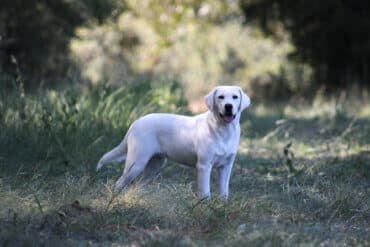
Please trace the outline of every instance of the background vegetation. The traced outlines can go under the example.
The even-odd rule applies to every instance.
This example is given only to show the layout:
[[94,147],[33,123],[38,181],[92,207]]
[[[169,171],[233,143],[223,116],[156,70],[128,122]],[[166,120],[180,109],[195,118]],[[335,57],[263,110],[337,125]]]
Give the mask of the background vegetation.
[[[329,1],[317,3],[310,1],[201,1],[197,0],[175,1],[70,0],[36,1],[1,0],[0,13],[0,246],[126,245],[175,246],[224,245],[228,246],[259,245],[365,246],[370,244],[370,106],[368,90],[368,27],[368,4],[362,1]],[[115,197],[110,189],[122,171],[122,164],[115,164],[96,173],[94,167],[102,154],[119,143],[131,122],[148,112],[166,112],[189,114],[204,109],[202,97],[213,85],[220,84],[240,84],[252,98],[252,104],[241,118],[242,138],[231,181],[231,197],[228,203],[219,202],[215,193],[211,202],[200,202],[195,195],[195,171],[170,164],[165,167],[160,178],[145,189],[134,185]],[[212,180],[212,191],[217,187]]]
[[288,30],[291,35],[296,51],[291,54],[292,58],[309,63],[315,69],[315,78],[317,82],[324,83],[331,89],[340,86],[355,82],[364,85],[369,85],[370,55],[370,50],[368,45],[370,41],[370,37],[367,30],[370,25],[370,19],[367,17],[370,9],[370,3],[363,1],[337,0],[330,0],[322,2],[301,0],[297,1],[276,0],[256,0],[246,0],[241,2],[241,7],[245,16],[249,17],[251,21],[256,21],[267,32],[274,35],[279,34],[279,27],[277,23],[281,24]]

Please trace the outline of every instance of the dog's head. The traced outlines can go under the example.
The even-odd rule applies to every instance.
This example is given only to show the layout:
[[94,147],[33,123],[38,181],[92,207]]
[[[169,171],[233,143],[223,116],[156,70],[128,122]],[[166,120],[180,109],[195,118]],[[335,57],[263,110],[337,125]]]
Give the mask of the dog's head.
[[250,105],[250,99],[243,91],[240,87],[236,86],[218,86],[213,89],[209,94],[205,96],[205,101],[208,109],[214,113],[218,119],[222,120],[226,124],[233,122],[234,119],[239,118],[239,114],[246,108]]

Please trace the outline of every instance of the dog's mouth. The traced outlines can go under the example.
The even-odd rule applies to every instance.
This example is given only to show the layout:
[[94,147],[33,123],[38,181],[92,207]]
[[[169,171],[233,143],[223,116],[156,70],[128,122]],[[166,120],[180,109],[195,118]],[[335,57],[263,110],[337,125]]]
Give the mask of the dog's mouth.
[[219,114],[222,120],[223,119],[226,123],[230,123],[235,119],[236,115],[231,113],[221,114],[220,112]]

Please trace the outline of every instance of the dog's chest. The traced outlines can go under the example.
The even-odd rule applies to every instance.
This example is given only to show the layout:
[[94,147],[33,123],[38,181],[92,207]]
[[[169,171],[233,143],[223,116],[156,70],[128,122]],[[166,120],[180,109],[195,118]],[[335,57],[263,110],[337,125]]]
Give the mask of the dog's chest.
[[213,163],[214,167],[217,167],[225,165],[229,163],[232,157],[234,157],[234,154],[232,153],[224,153],[223,155],[218,155],[217,153],[214,157]]
[[235,141],[231,141],[233,140],[227,142],[221,143],[219,143],[215,149],[214,158],[214,164],[217,165],[222,165],[228,163],[231,157],[232,157],[236,154],[237,150],[237,145],[235,145]]
[[216,147],[215,152],[215,156],[226,156],[232,152],[234,151],[232,145],[229,145],[229,143],[219,143]]

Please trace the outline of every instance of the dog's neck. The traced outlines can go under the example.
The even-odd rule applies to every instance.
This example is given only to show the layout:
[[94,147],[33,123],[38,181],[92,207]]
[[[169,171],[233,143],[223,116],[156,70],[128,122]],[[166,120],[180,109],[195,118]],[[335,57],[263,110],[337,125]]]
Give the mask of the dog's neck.
[[207,121],[209,126],[213,131],[214,132],[223,137],[231,137],[230,133],[235,133],[235,129],[238,128],[240,115],[238,114],[234,120],[230,123],[227,123],[220,118],[216,112],[208,111],[207,113],[207,117],[209,121]]

